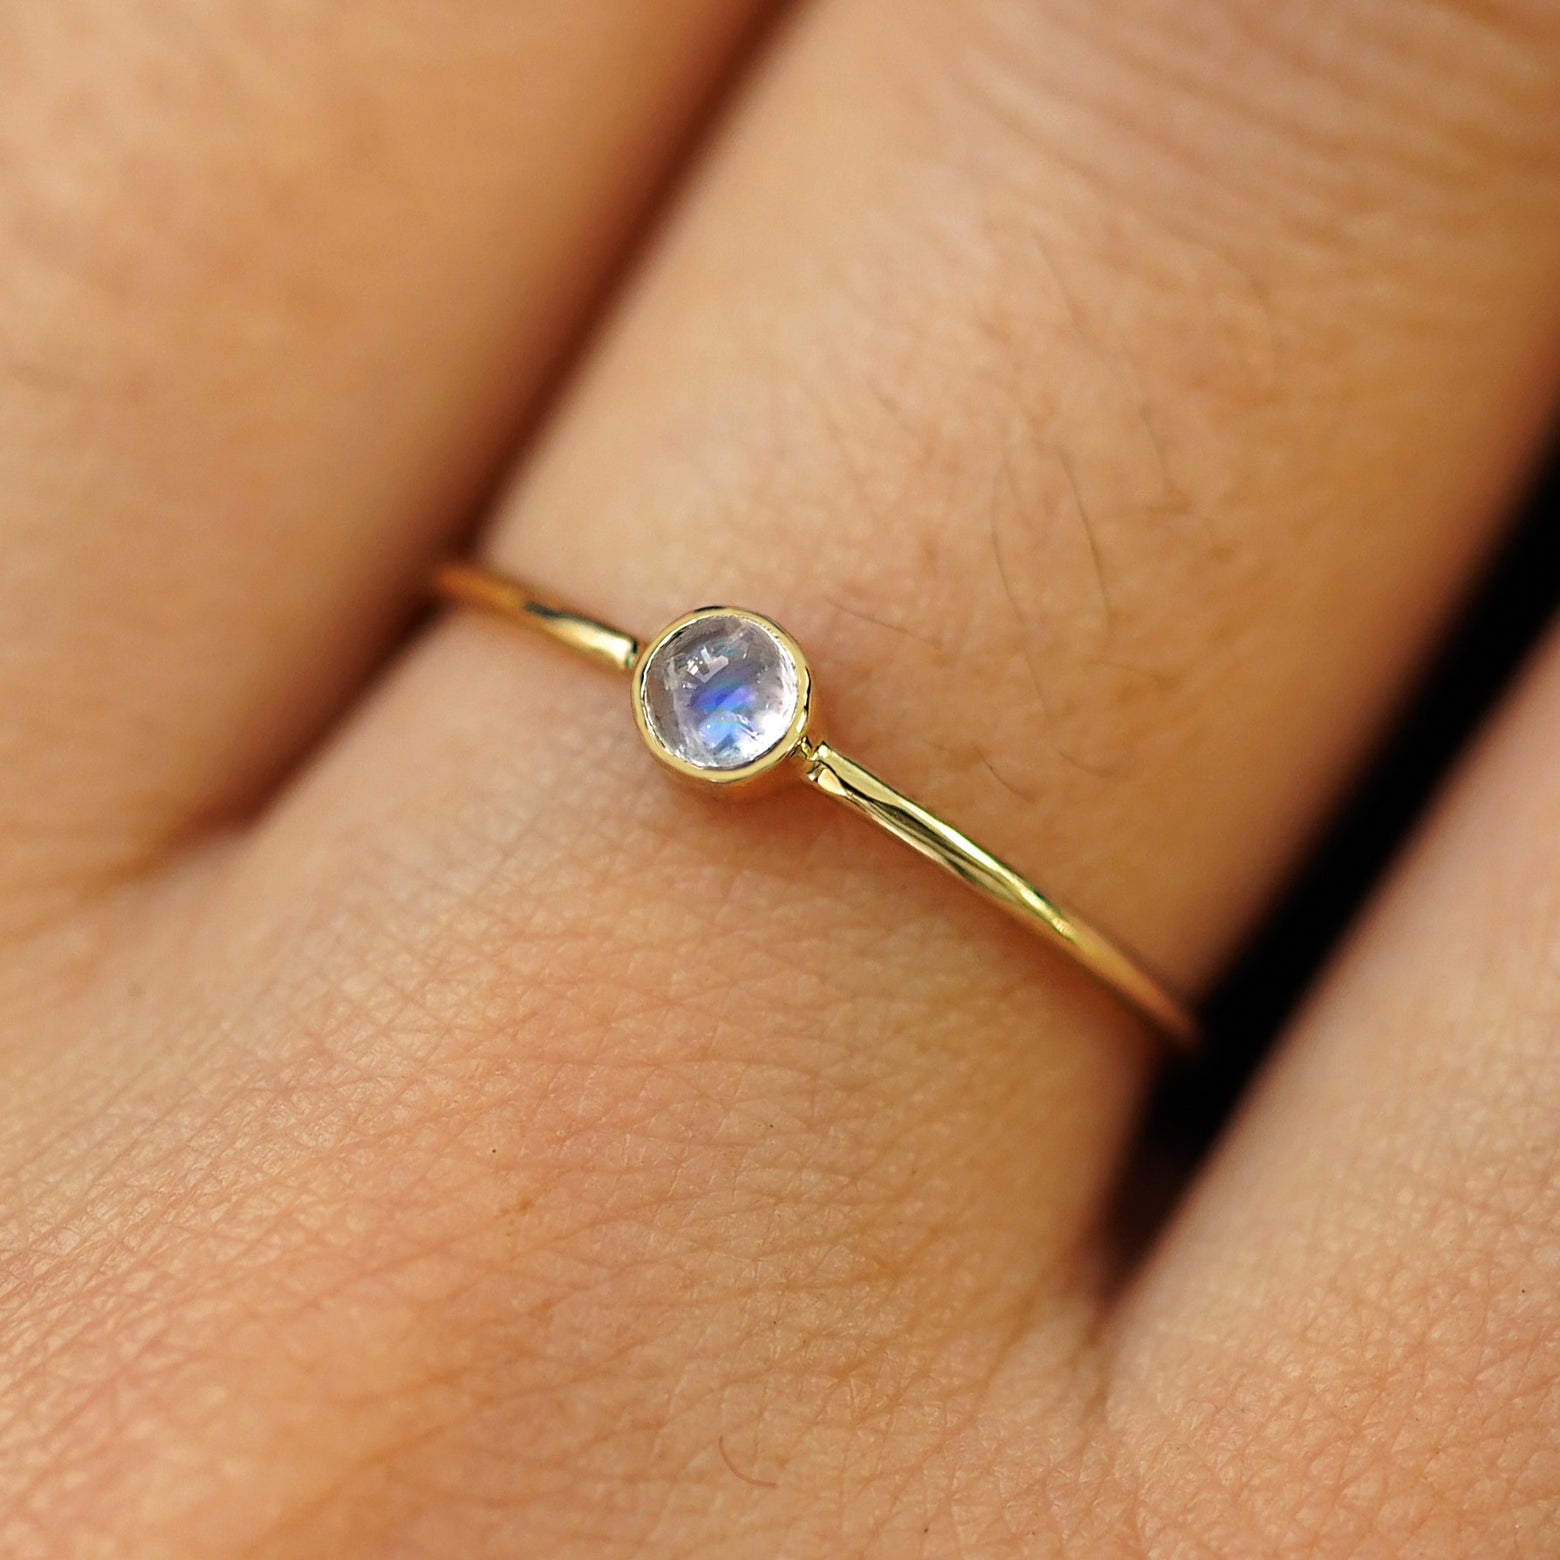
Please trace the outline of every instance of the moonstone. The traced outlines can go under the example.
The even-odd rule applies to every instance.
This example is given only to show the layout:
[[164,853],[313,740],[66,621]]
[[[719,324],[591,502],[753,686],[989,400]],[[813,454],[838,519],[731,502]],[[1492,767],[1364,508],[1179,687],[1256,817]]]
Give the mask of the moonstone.
[[738,768],[761,758],[784,739],[796,713],[799,694],[797,669],[789,651],[764,625],[734,613],[697,619],[668,637],[652,654],[643,677],[644,709],[653,735],[669,753],[697,768],[719,771]]

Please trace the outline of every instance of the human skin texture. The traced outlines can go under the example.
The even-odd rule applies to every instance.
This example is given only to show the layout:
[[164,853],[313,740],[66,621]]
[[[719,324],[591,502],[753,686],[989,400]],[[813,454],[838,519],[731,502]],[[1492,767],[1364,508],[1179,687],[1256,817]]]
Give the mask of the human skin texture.
[[483,555],[640,632],[710,600],[768,613],[805,646],[838,742],[1198,991],[1219,972],[1362,759],[1489,547],[1553,414],[1560,381],[1560,12],[1547,0],[820,0],[792,10],[730,0],[470,0],[227,0],[62,0],[0,9],[0,1538],[6,1557],[155,1557],[1550,1556],[1560,1542],[1560,649],[1539,655],[1139,1267],[1111,1271],[1103,1215],[1158,1049],[1127,1012],[926,864],[805,793],[720,808],[653,773],[619,681],[487,620],[416,619],[428,571],[484,510]]

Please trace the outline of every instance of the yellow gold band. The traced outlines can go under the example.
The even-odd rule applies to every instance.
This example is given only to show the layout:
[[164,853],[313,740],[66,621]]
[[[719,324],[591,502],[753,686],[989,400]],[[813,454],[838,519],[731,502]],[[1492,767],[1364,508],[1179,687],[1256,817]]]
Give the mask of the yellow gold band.
[[[761,614],[711,607],[679,619],[646,644],[525,584],[471,564],[451,563],[436,572],[434,593],[447,601],[473,606],[554,638],[585,657],[632,677],[636,720],[653,754],[683,777],[713,784],[729,796],[761,791],[786,778],[800,778],[875,823],[965,883],[1066,953],[1091,976],[1182,1048],[1194,1047],[1200,1031],[1190,1008],[1135,957],[955,829],[808,731],[811,679],[805,659],[791,637]],[[680,729],[669,737],[665,726],[686,717],[692,697],[697,731],[685,740]],[[747,706],[764,695],[773,695],[756,718]],[[738,662],[750,668],[745,682],[731,674]],[[718,697],[699,697],[718,684]]]

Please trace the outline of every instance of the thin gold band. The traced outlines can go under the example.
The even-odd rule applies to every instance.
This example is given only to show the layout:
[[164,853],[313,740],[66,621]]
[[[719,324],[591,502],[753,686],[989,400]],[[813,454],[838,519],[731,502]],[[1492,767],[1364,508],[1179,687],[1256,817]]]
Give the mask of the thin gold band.
[[[805,730],[806,696],[804,691],[791,745],[779,755],[788,770],[884,829],[994,903],[1066,953],[1087,972],[1180,1047],[1192,1049],[1200,1033],[1191,1009],[1137,959],[1074,913],[1044,895],[1012,869],[957,830]],[[590,660],[624,674],[634,674],[648,653],[639,640],[521,582],[471,564],[449,563],[437,570],[433,592],[446,601],[471,606],[554,638]],[[687,622],[729,609],[706,609],[676,623],[650,643],[650,651]],[[749,613],[792,648],[795,643],[768,620]],[[641,714],[640,726],[654,750],[656,745]],[[641,713],[642,691],[636,682],[636,714]],[[685,773],[689,767],[670,761]]]

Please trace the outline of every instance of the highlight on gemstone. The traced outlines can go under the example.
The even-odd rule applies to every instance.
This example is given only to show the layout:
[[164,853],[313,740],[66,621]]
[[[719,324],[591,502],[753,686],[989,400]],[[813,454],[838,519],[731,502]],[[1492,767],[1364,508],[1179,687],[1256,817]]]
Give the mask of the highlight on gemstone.
[[746,767],[772,752],[790,733],[801,695],[799,672],[791,652],[764,623],[740,614],[724,612],[695,619],[675,630],[652,649],[641,674],[642,704],[650,735],[670,754],[695,768],[719,772]]

